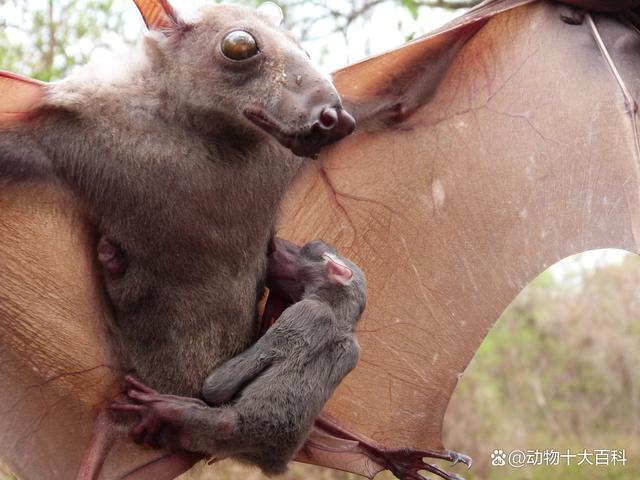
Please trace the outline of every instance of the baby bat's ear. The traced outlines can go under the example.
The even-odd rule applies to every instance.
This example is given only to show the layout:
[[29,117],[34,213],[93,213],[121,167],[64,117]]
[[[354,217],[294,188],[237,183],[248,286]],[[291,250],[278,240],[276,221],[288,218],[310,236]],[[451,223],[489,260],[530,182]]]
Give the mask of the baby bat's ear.
[[167,0],[133,0],[139,10],[144,20],[146,25],[149,30],[169,31],[182,23],[174,9]]
[[278,5],[273,2],[268,1],[261,4],[257,9],[258,14],[270,23],[276,26],[280,26],[283,20],[284,16],[282,9]]
[[327,262],[329,280],[334,283],[338,283],[343,285],[347,285],[351,283],[353,275],[352,270],[348,267],[336,256],[330,253],[325,253],[323,256]]
[[44,105],[46,94],[46,83],[35,80],[8,72],[0,71],[0,126],[6,124],[26,119],[31,115],[39,108]]

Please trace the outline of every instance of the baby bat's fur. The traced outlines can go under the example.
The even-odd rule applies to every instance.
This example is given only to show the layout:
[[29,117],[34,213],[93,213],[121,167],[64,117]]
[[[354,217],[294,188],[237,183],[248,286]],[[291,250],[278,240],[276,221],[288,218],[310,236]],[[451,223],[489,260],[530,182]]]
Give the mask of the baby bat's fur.
[[[317,240],[304,246],[292,271],[304,288],[301,300],[286,309],[276,324],[248,350],[228,361],[212,373],[205,382],[202,395],[209,404],[228,404],[213,408],[195,400],[157,394],[131,379],[129,396],[138,403],[113,406],[117,409],[141,413],[141,422],[136,429],[138,440],[155,441],[160,427],[165,425],[176,431],[179,447],[195,452],[205,453],[220,458],[229,456],[258,466],[267,474],[278,474],[286,470],[288,462],[302,445],[315,419],[339,383],[356,365],[360,349],[353,335],[353,330],[363,311],[366,300],[366,283],[362,271],[350,261],[337,255],[333,248]],[[345,281],[344,271],[351,272],[350,279]]]
[[[262,293],[267,248],[283,193],[303,161],[277,142],[273,132],[258,128],[245,114],[247,108],[257,108],[278,120],[277,130],[295,139],[308,138],[309,145],[291,144],[293,151],[310,153],[348,133],[349,125],[335,135],[315,131],[309,112],[329,105],[341,112],[340,100],[332,85],[311,67],[306,55],[289,36],[252,9],[236,6],[215,6],[203,10],[197,23],[176,22],[171,28],[152,32],[145,40],[143,54],[116,76],[92,69],[47,87],[45,105],[27,121],[0,127],[0,181],[60,181],[75,192],[99,231],[126,254],[127,268],[123,275],[104,272],[105,285],[114,308],[116,347],[124,369],[132,369],[155,389],[185,395],[198,395],[204,378],[215,366],[245,348],[255,336],[256,301]],[[234,28],[249,31],[257,38],[261,54],[242,63],[225,59],[220,50],[221,38]]]

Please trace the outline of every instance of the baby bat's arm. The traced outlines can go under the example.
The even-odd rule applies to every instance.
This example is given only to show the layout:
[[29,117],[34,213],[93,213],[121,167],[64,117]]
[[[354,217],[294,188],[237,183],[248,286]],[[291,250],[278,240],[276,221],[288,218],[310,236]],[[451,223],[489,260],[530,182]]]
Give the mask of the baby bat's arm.
[[273,348],[273,342],[270,336],[264,336],[244,352],[231,359],[215,370],[205,381],[202,391],[202,396],[209,404],[216,405],[227,403],[239,392],[244,385],[259,375],[272,364],[275,357],[275,352]]
[[[284,311],[276,324],[268,330],[266,334],[245,351],[231,359],[215,370],[205,381],[202,391],[202,396],[209,404],[216,405],[227,403],[249,382],[258,376],[274,362],[292,339],[292,333],[303,334],[309,329],[308,325],[315,325],[315,328],[321,328],[319,322],[312,321],[319,313],[314,301],[303,300],[289,307]],[[310,345],[322,344],[326,336],[323,332],[318,333],[309,332]]]
[[335,358],[331,366],[327,366],[331,369],[330,380],[334,387],[338,385],[344,378],[348,374],[355,368],[360,357],[361,350],[357,341],[350,335],[336,346]]

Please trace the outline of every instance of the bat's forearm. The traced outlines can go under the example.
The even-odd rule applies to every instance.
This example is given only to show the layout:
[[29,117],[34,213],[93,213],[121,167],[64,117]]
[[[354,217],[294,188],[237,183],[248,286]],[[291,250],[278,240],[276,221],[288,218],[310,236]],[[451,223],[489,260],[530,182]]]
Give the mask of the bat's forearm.
[[209,403],[213,405],[217,405],[228,403],[240,390],[244,385],[260,374],[273,362],[274,356],[271,344],[263,338],[246,351],[233,358],[214,371],[205,381],[202,391],[203,398]]

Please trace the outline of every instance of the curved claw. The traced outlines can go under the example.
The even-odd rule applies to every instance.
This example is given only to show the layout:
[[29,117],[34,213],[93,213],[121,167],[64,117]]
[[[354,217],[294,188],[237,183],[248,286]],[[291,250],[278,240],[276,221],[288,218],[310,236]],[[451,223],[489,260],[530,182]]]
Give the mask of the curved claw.
[[447,450],[443,451],[436,451],[405,449],[380,449],[379,453],[382,460],[382,464],[398,478],[402,480],[428,480],[418,472],[420,471],[427,471],[440,477],[445,480],[464,480],[464,478],[456,474],[449,473],[434,465],[425,462],[423,459],[429,457],[449,461],[454,465],[457,463],[464,463],[469,466],[472,461],[468,456]]
[[450,461],[452,462],[452,466],[460,463],[464,463],[467,467],[467,469],[470,469],[473,463],[473,461],[471,457],[467,455],[457,452],[450,450],[446,450],[445,453],[450,456]]
[[405,469],[401,466],[398,467],[389,465],[391,472],[398,478],[402,480],[429,480],[418,472],[421,470],[425,470],[438,476],[445,480],[464,480],[464,478],[456,474],[447,472],[433,465],[424,462],[420,465],[416,465],[408,470]]

